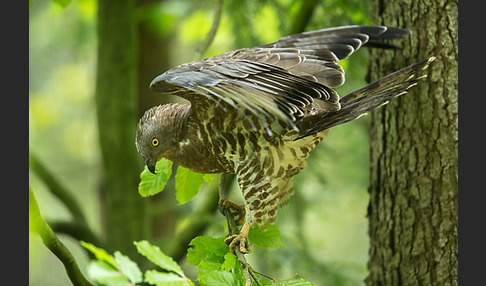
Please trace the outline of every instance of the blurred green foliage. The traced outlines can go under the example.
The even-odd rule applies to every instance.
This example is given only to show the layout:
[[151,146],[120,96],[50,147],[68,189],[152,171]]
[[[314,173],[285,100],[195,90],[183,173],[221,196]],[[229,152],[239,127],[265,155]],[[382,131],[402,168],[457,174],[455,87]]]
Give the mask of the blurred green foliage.
[[[31,149],[74,196],[80,204],[92,229],[103,238],[102,212],[103,202],[98,197],[103,181],[94,102],[96,59],[96,0],[34,0],[29,7],[29,144]],[[275,249],[263,249],[255,245],[252,254],[247,255],[247,259],[256,270],[283,280],[296,274],[320,285],[361,285],[366,273],[368,246],[366,211],[368,203],[368,117],[363,117],[358,121],[337,127],[330,132],[327,139],[310,154],[307,168],[295,181],[296,193],[289,205],[279,211],[277,224],[285,245]],[[165,66],[170,67],[196,59],[196,50],[210,29],[215,8],[215,1],[166,0],[162,1],[139,1],[135,14],[140,30],[151,37],[163,39],[168,48],[150,56],[154,58],[167,58]],[[288,34],[294,27],[306,1],[288,0],[226,0],[224,4],[220,26],[211,45],[201,57],[208,57],[233,49],[265,44]],[[169,189],[153,201],[153,217],[165,217],[164,227],[154,224],[154,237],[159,244],[169,244],[179,235],[179,231],[196,218],[190,216],[207,198],[208,185],[191,201],[179,207],[173,186],[169,180]],[[369,24],[370,0],[316,1],[305,30],[352,24]],[[31,285],[69,285],[61,264],[42,246],[38,237],[31,234],[29,238],[29,281]],[[33,173],[28,177],[37,197],[42,215],[49,221],[62,221],[70,218],[69,212],[47,189],[41,180]],[[367,49],[363,49],[341,64],[346,72],[346,83],[336,90],[342,95],[363,86],[367,63]],[[88,257],[77,241],[66,235],[59,235],[77,259],[83,270],[87,269]],[[224,234],[225,219],[216,211],[207,219],[213,222],[204,229],[204,234],[217,237]],[[233,183],[230,189],[230,201],[243,202],[237,186]],[[184,272],[192,279],[196,275],[194,266],[183,265]]]
[[[158,247],[145,240],[134,242],[139,254],[143,255],[157,267],[165,271],[163,272],[153,269],[146,270],[143,274],[138,265],[128,257],[116,250],[113,255],[108,254],[104,249],[97,247],[92,244],[81,241],[81,245],[97,257],[88,264],[88,276],[101,285],[122,286],[139,285],[144,282],[150,285],[165,286],[190,286],[195,284],[184,273],[180,265]],[[225,237],[216,238],[205,236],[198,236],[189,243],[190,247],[187,254],[187,263],[198,267],[197,282],[202,285],[219,286],[245,286],[245,280],[240,269],[240,262],[236,255],[230,253],[227,245],[224,241]],[[281,280],[276,280],[260,274],[254,273],[261,285],[272,286],[313,286],[314,284],[302,278],[293,278]],[[260,244],[268,244],[264,235],[253,242]]]

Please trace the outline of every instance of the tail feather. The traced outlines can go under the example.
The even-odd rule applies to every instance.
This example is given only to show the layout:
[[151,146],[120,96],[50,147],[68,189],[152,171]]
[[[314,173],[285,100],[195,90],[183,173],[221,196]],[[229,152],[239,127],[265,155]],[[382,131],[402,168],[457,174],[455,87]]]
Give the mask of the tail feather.
[[392,99],[405,93],[421,79],[427,75],[417,76],[421,71],[427,68],[430,63],[436,58],[431,56],[429,59],[417,63],[404,68],[388,75],[366,86],[348,94],[340,99],[341,109],[334,112],[327,113],[317,118],[313,118],[313,122],[312,127],[300,130],[301,135],[298,139],[311,135],[330,128],[353,120],[358,118],[366,113],[387,103]]

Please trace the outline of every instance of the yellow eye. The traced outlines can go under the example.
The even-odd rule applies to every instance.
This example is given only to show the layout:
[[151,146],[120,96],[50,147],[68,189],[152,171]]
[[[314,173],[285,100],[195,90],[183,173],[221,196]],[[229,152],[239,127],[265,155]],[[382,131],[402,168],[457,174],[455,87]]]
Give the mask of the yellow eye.
[[153,143],[151,144],[155,147],[159,145],[159,140],[157,138],[153,138],[151,143]]

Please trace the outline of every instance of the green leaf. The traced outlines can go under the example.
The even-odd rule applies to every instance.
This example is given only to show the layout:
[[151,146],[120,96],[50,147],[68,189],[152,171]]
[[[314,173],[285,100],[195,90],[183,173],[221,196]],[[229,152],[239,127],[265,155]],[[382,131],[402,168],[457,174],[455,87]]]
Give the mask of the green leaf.
[[105,251],[104,249],[96,247],[93,244],[82,241],[80,241],[80,244],[85,248],[95,255],[96,258],[101,261],[106,262],[115,268],[119,267],[118,263],[114,260],[112,256]]
[[175,181],[176,197],[177,201],[181,204],[183,204],[189,201],[197,195],[204,183],[203,174],[194,172],[188,169],[179,166],[175,177],[176,183]]
[[237,256],[228,252],[224,257],[224,261],[222,265],[221,266],[221,270],[225,271],[229,271],[235,268],[237,260]]
[[[206,236],[200,236],[193,239],[193,240],[188,244],[195,247],[188,249],[187,258],[187,263],[198,266],[198,278],[197,278],[201,285],[214,285],[210,283],[203,283],[207,273],[215,270],[219,271],[224,264],[226,255],[229,254],[229,247],[224,241],[224,237],[218,238],[214,238]],[[231,262],[229,261],[225,267],[230,267]]]
[[178,264],[170,257],[166,255],[161,251],[159,247],[152,245],[148,241],[142,240],[144,241],[134,242],[137,248],[137,251],[158,266],[168,271],[174,272],[182,277],[186,277]]
[[214,238],[206,236],[198,236],[188,244],[195,247],[188,249],[187,262],[192,265],[198,266],[203,260],[207,260],[223,264],[225,255],[229,252],[229,247],[224,241],[224,237],[218,238]]
[[280,233],[278,229],[275,225],[269,223],[262,227],[261,227],[256,224],[254,224],[250,230],[249,235],[249,239],[252,244],[255,244],[261,247],[268,248],[276,248],[282,246],[284,243],[281,237]]
[[149,270],[145,272],[145,282],[146,282],[153,285],[162,286],[181,286],[194,285],[188,278],[184,278],[173,273],[164,273],[154,270]]
[[263,286],[277,286],[279,285],[278,282],[275,282],[271,280],[265,279],[259,279],[260,284]]
[[216,257],[212,256],[207,256],[198,264],[197,269],[198,274],[198,278],[203,274],[209,271],[218,270],[221,268],[223,261],[218,259],[213,259]]
[[200,284],[202,285],[221,286],[242,286],[245,284],[241,284],[240,279],[237,278],[235,274],[230,272],[218,270],[212,270],[214,271],[209,271],[200,276],[198,276]]
[[163,158],[157,162],[156,167],[156,173],[155,175],[150,172],[146,166],[140,175],[141,180],[138,187],[139,194],[144,197],[155,195],[163,190],[172,173],[172,161]]
[[206,183],[207,184],[209,185],[216,176],[216,174],[203,174],[203,178]]
[[118,269],[133,283],[139,283],[143,281],[143,276],[137,264],[134,262],[128,257],[122,254],[118,251],[115,251],[114,256],[115,261],[118,263],[119,267]]
[[103,285],[120,286],[130,286],[131,284],[128,278],[107,263],[99,260],[94,260],[89,263],[87,270],[88,277],[93,280]]

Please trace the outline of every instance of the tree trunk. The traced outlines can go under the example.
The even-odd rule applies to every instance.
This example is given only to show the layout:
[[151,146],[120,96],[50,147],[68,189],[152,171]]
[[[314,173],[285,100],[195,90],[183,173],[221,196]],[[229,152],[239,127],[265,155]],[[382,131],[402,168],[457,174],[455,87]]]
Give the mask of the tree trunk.
[[369,274],[366,280],[366,285],[457,285],[458,253],[458,219],[457,215],[458,199],[458,50],[458,6],[456,1],[436,1],[374,0],[373,23],[407,28],[413,31],[408,40],[404,41],[401,49],[393,51],[372,51],[369,72],[373,81],[393,71],[432,56],[437,57],[427,71],[428,77],[420,82],[405,95],[392,101],[386,106],[372,113],[371,135],[370,180],[369,230],[371,243],[370,247]]
[[142,169],[142,165],[134,144],[135,138],[136,126],[138,119],[136,90],[137,90],[136,26],[134,20],[135,0],[122,0],[116,1],[98,0],[98,55],[96,93],[96,103],[99,131],[99,136],[104,166],[104,185],[102,195],[104,202],[104,226],[106,238],[106,243],[110,252],[118,250],[134,259],[141,256],[136,254],[136,249],[133,244],[134,240],[147,239],[149,222],[147,202],[138,193],[139,175]]

